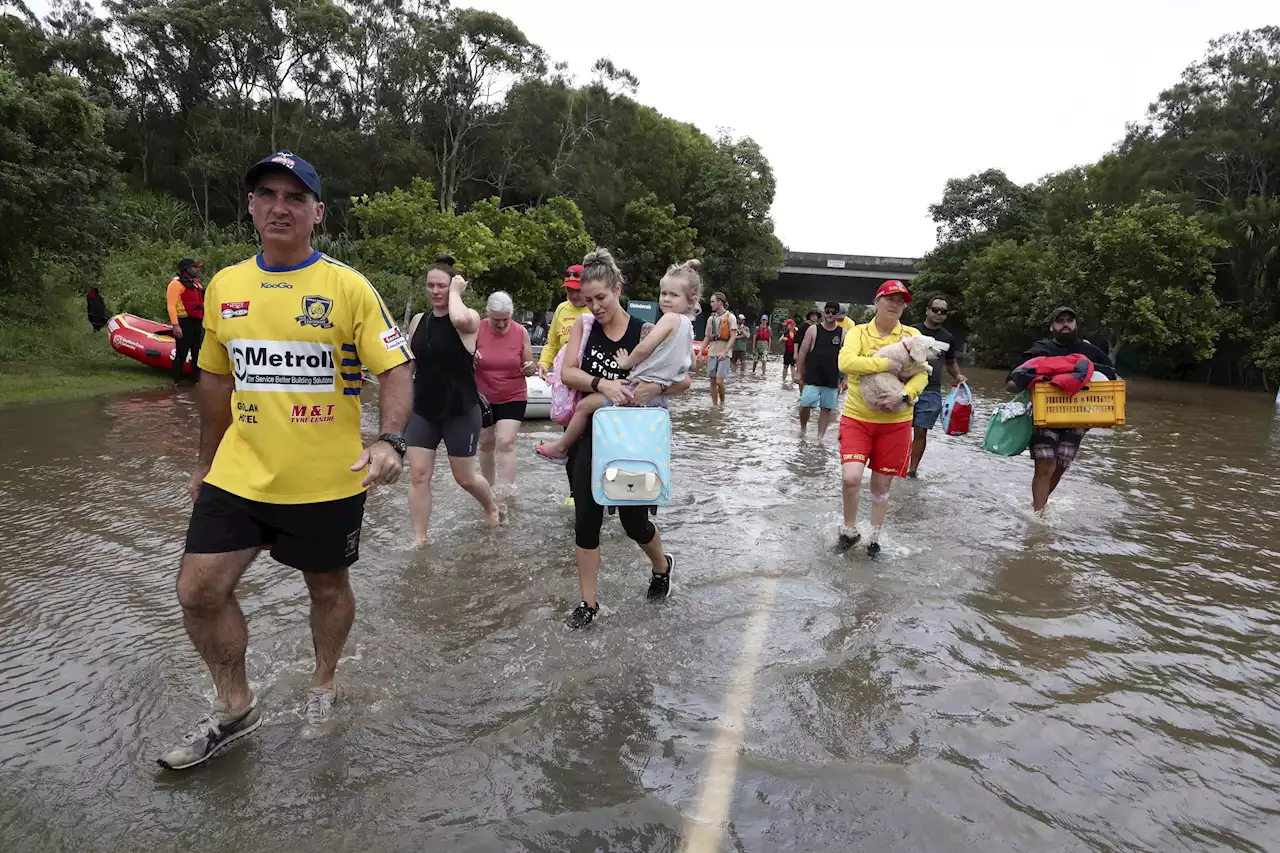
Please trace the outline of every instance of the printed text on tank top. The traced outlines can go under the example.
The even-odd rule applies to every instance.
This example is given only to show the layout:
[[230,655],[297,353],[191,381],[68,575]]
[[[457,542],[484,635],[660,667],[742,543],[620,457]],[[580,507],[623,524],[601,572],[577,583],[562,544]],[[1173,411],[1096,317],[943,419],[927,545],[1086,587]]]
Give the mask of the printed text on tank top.
[[620,368],[617,363],[616,354],[619,349],[633,350],[639,342],[640,334],[644,324],[637,318],[632,317],[617,342],[611,339],[605,334],[604,326],[598,322],[593,325],[580,369],[592,376],[612,380],[620,380],[626,378],[629,372]]

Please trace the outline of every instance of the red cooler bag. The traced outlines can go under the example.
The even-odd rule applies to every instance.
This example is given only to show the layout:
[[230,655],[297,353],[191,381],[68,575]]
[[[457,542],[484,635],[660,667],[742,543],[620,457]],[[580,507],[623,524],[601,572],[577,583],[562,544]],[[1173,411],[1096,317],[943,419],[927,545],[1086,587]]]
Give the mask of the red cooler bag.
[[967,382],[963,382],[954,387],[943,406],[941,417],[942,426],[947,435],[954,436],[966,435],[969,431],[973,410],[973,394]]

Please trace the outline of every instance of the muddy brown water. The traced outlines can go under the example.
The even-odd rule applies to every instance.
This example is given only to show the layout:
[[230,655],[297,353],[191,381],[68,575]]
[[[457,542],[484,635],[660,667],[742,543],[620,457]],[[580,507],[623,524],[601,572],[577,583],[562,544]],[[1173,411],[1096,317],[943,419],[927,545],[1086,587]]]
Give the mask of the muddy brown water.
[[[678,851],[693,845],[692,820],[706,822],[699,849],[753,851],[1280,850],[1280,627],[1276,573],[1280,543],[1280,421],[1271,398],[1187,385],[1130,382],[1129,427],[1090,433],[1045,522],[1028,515],[1030,462],[982,454],[978,434],[1000,377],[975,370],[983,398],[974,435],[958,439],[935,435],[920,480],[896,485],[882,559],[829,556],[839,506],[836,446],[793,438],[795,392],[778,387],[775,363],[769,381],[733,378],[727,412],[708,415],[704,378],[675,405],[675,503],[658,517],[678,571],[673,598],[659,606],[645,602],[646,571],[615,520],[606,522],[601,599],[608,611],[589,632],[568,633],[560,622],[577,598],[563,471],[536,460],[531,449],[551,424],[526,425],[519,439],[519,492],[506,529],[483,532],[478,508],[439,470],[433,545],[412,551],[404,481],[370,496],[362,559],[352,574],[360,611],[341,666],[337,730],[323,739],[301,739],[301,706],[312,663],[304,588],[294,572],[261,558],[239,587],[250,628],[249,676],[268,712],[261,730],[195,772],[163,773],[152,758],[206,708],[212,684],[184,635],[172,586],[189,508],[183,487],[197,421],[191,397],[162,392],[0,409],[0,851]],[[729,784],[722,820],[707,799],[709,777]],[[743,650],[756,630],[758,657],[744,664]]]

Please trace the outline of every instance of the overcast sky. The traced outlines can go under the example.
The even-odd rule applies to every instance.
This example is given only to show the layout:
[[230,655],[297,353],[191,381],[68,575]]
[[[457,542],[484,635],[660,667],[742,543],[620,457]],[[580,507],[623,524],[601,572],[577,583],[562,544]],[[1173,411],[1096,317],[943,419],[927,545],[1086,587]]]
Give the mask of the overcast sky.
[[[1141,119],[1147,105],[1220,35],[1280,22],[1280,4],[1273,0],[797,0],[768,4],[755,0],[474,0],[474,5],[508,16],[555,61],[567,61],[584,82],[595,59],[605,56],[639,76],[639,100],[713,135],[721,128],[757,139],[772,164],[779,185],[773,213],[780,238],[793,250],[876,255],[919,256],[934,246],[935,234],[926,206],[939,199],[945,180],[997,166],[1019,183],[1096,159],[1123,136],[1125,122]],[[43,12],[48,3],[34,0],[32,7]]]
[[781,3],[717,0],[476,0],[473,5],[509,16],[555,60],[568,60],[584,81],[593,60],[606,55],[640,79],[639,100],[714,135],[721,126],[759,141],[773,167],[778,187],[774,210],[777,234],[793,250],[878,255],[919,256],[935,245],[935,233],[926,207],[939,199],[946,179],[997,166],[1019,183],[1098,158],[1123,136],[1126,121],[1141,119],[1148,104],[1221,34],[1280,23],[1280,4],[1273,0],[976,0],[826,0],[789,0]]

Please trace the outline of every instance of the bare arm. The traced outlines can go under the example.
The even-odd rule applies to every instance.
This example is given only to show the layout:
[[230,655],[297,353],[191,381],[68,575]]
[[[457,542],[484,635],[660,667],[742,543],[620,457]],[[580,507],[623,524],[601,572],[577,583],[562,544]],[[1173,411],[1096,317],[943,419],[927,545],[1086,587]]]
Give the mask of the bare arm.
[[528,330],[521,326],[524,339],[522,355],[522,373],[526,376],[531,376],[537,373],[537,366],[533,360],[531,338]]
[[675,314],[664,314],[659,321],[631,352],[620,351],[616,358],[619,368],[628,370],[648,358],[662,341],[666,340],[680,325],[679,316]]
[[460,276],[454,276],[451,285],[449,304],[449,314],[452,325],[461,334],[474,334],[478,332],[480,318],[477,312],[467,307],[463,302],[462,295],[468,286],[466,280]]
[[379,374],[379,400],[380,432],[402,435],[408,423],[412,408],[413,387],[412,383],[413,371],[412,362],[406,362]]
[[810,326],[807,330],[800,346],[797,351],[795,370],[792,372],[797,372],[802,378],[804,375],[804,364],[807,354],[811,351],[816,340],[816,331],[814,326]]

